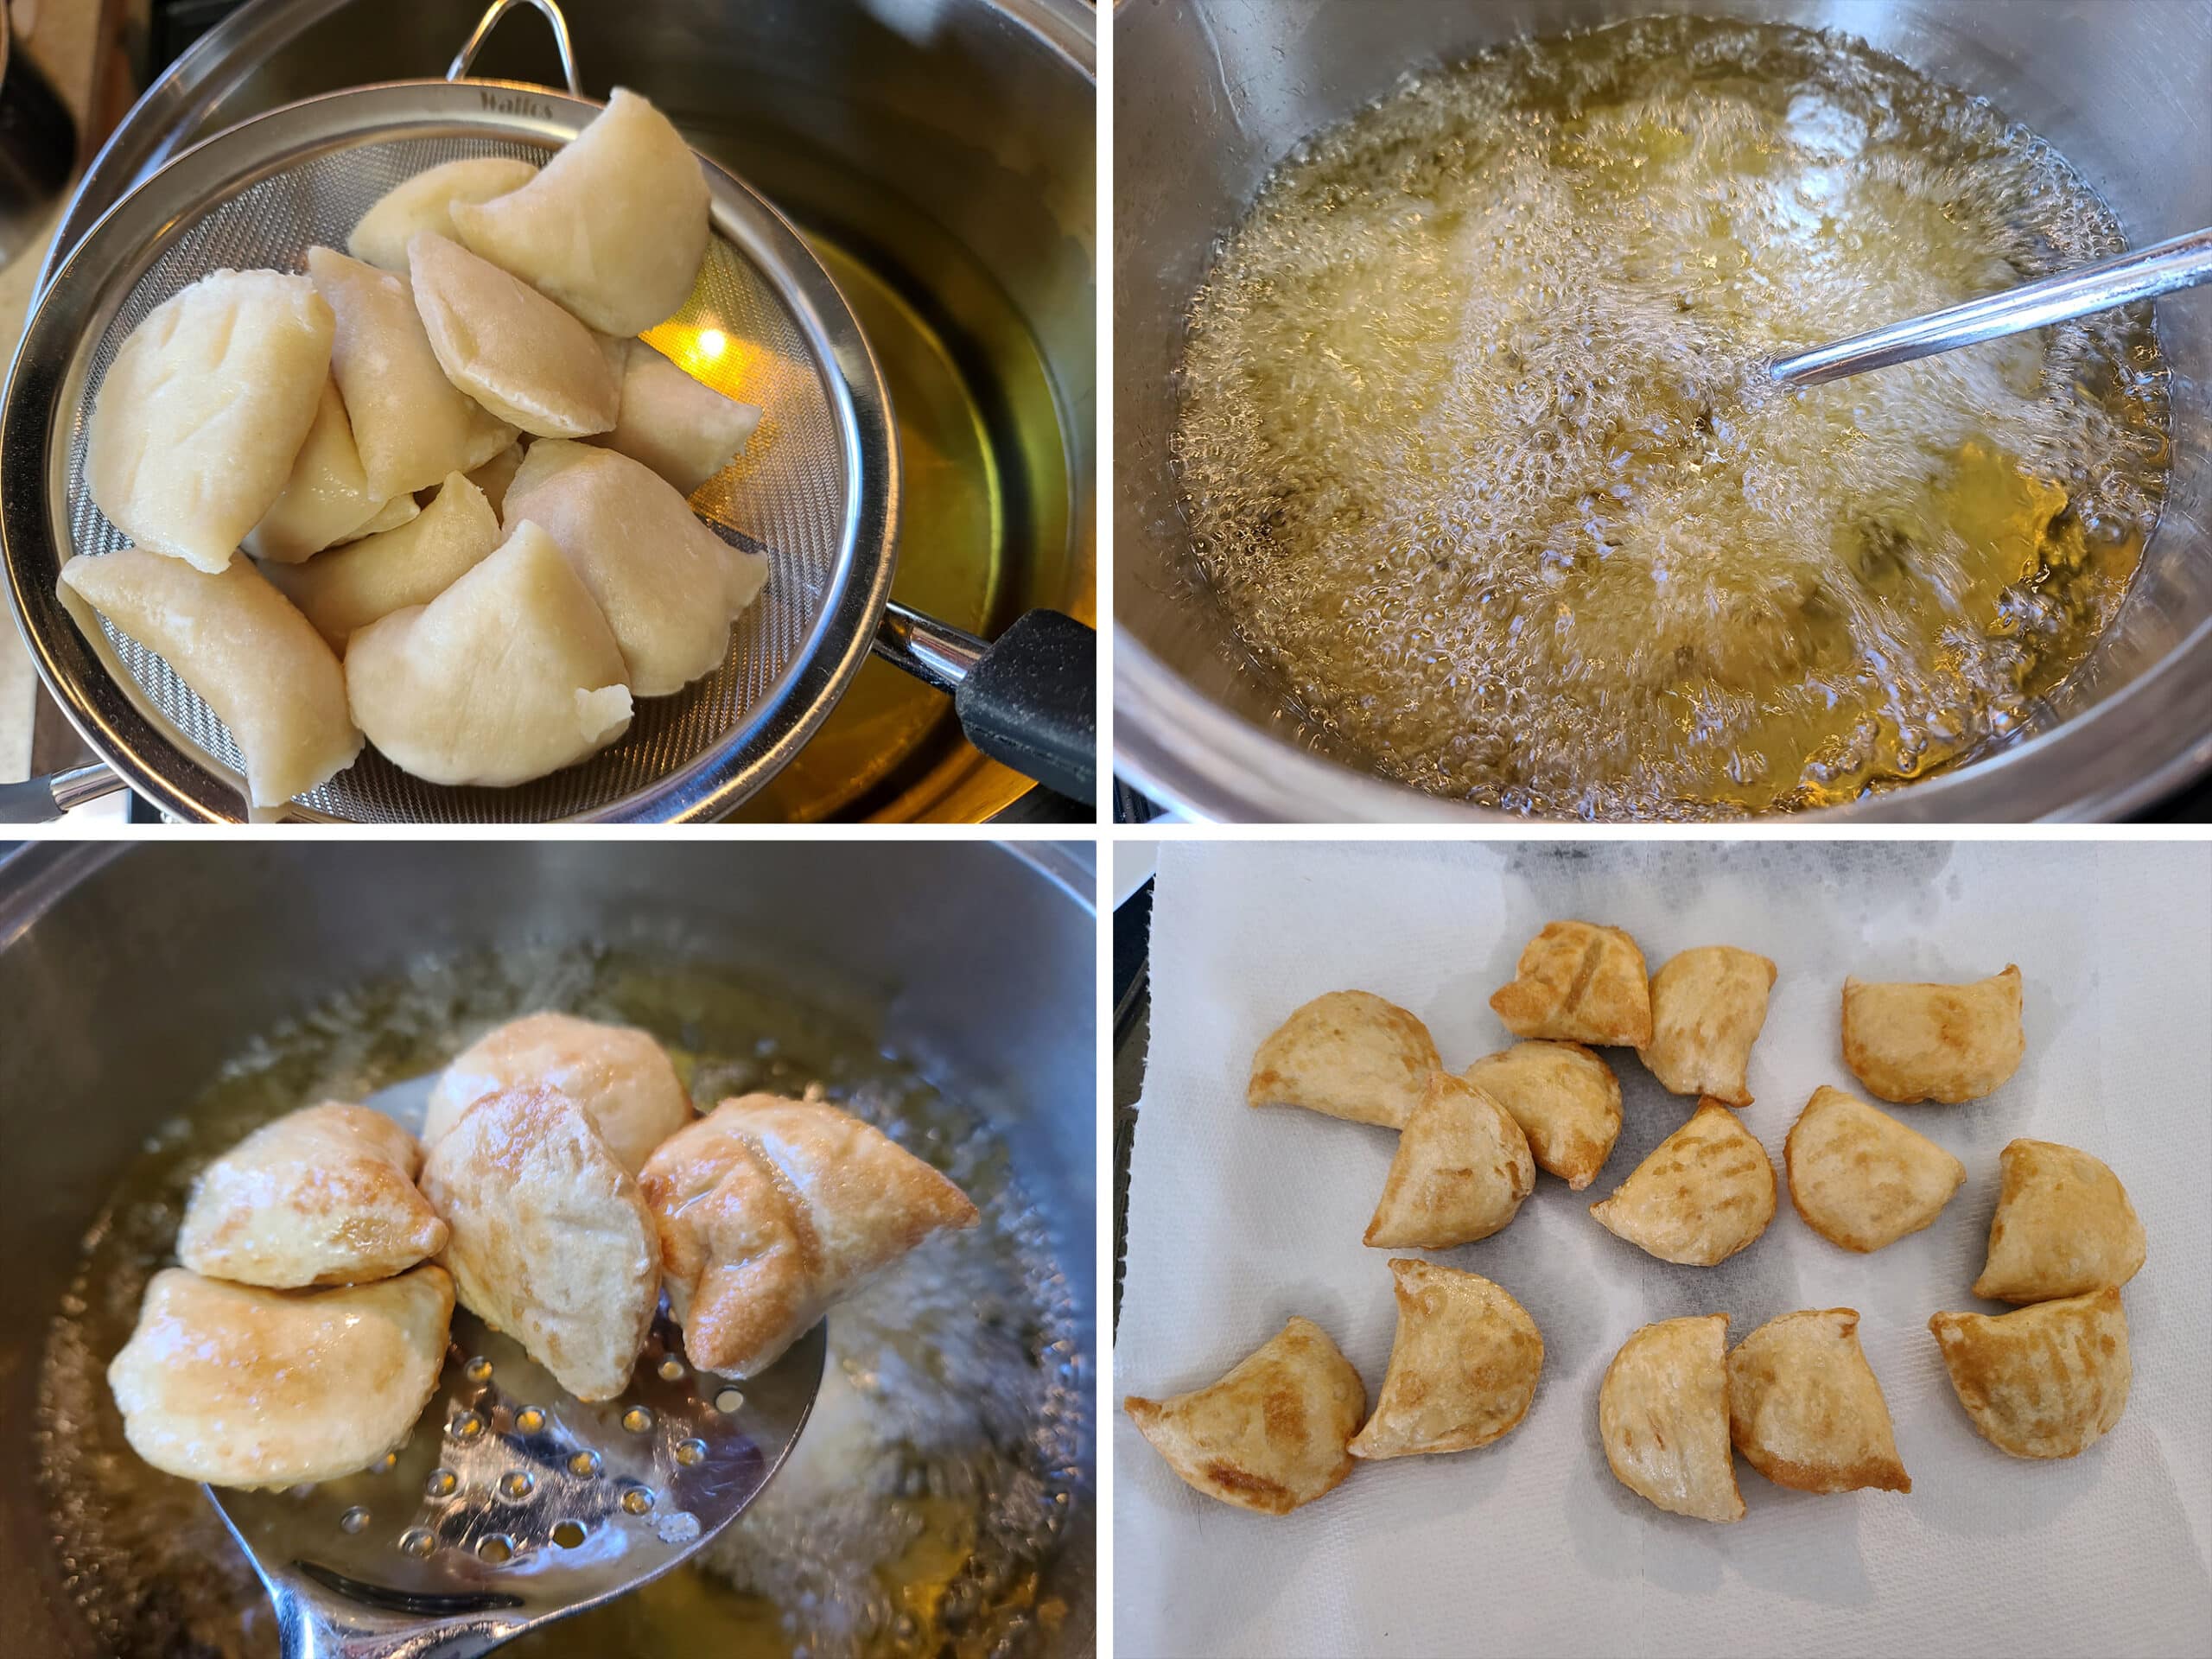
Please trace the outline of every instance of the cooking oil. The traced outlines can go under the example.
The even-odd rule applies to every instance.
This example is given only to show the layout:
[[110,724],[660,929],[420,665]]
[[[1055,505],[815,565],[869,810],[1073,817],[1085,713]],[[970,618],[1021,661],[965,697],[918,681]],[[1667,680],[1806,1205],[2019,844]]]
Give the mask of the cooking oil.
[[1088,1337],[1039,1215],[991,1122],[881,1047],[863,1023],[727,972],[613,953],[549,950],[424,963],[404,977],[333,1001],[265,1035],[150,1136],[85,1239],[79,1268],[53,1322],[42,1360],[37,1440],[54,1546],[70,1591],[103,1647],[119,1655],[264,1659],[279,1649],[265,1595],[198,1487],[155,1471],[129,1449],[104,1371],[132,1329],[147,1280],[174,1260],[172,1243],[196,1171],[254,1128],[297,1104],[356,1098],[434,1071],[490,1025],[541,1007],[644,1026],[664,1039],[700,1103],[755,1089],[832,1098],[945,1172],[978,1204],[982,1225],[931,1243],[832,1314],[823,1389],[792,1457],[748,1513],[684,1569],[509,1647],[521,1659],[686,1652],[753,1656],[1016,1656],[1034,1650],[1068,1611],[1054,1571],[1090,1492]]
[[1418,79],[1288,157],[1223,247],[1192,311],[1173,455],[1198,559],[1245,639],[1341,749],[1418,788],[1526,814],[1700,819],[1835,804],[1952,766],[2025,727],[2114,616],[2158,516],[2168,458],[2164,366],[2143,306],[1810,389],[1774,387],[1763,360],[2111,255],[2126,245],[2110,210],[2051,147],[1978,102],[1848,38],[1793,29],[1669,17],[1511,47]]

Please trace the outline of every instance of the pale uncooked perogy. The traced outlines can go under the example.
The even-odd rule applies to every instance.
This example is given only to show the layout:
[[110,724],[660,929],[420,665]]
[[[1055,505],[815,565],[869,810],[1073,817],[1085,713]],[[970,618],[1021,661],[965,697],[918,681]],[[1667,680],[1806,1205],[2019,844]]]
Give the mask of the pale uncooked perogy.
[[429,604],[394,612],[356,632],[349,640],[344,668],[346,696],[363,732],[395,765],[427,781],[449,785],[512,785],[538,778],[597,752],[627,729],[632,709],[620,651],[590,594],[549,535],[525,520],[502,543]]
[[423,1148],[405,1128],[377,1110],[354,1104],[327,1103],[293,1111],[259,1128],[207,1166],[196,1179],[176,1240],[177,1257],[185,1267],[209,1277],[275,1288],[366,1282],[392,1276],[435,1255],[446,1243],[447,1230],[414,1184],[423,1163]]
[[518,440],[467,475],[471,482],[481,490],[495,513],[503,513],[505,499],[524,462],[524,452],[523,443]]
[[451,1230],[443,1261],[454,1274],[459,1300],[495,1329],[511,1334],[569,1391],[584,1402],[613,1399],[627,1387],[658,1301],[660,1257],[654,1223],[634,1179],[613,1156],[579,1106],[551,1091],[514,1090],[480,1102],[430,1149],[421,1181],[423,1193]]
[[136,1330],[108,1368],[108,1378],[130,1446],[148,1464],[181,1478],[236,1487],[273,1487],[329,1479],[366,1468],[406,1438],[434,1390],[445,1357],[454,1297],[453,1279],[441,1267],[426,1263],[398,1276],[364,1285],[331,1289],[274,1290],[222,1282],[178,1268],[160,1271],[149,1284]]
[[203,572],[219,572],[277,499],[316,416],[332,359],[333,310],[306,278],[270,270],[212,272],[158,305],[124,340],[99,384],[89,424],[86,471],[92,498],[109,520],[139,546],[184,560]]
[[405,519],[417,510],[411,498],[402,494],[385,503],[370,494],[343,403],[334,380],[326,378],[315,419],[295,458],[280,495],[242,542],[244,551],[266,563],[296,564],[341,541],[365,532],[389,507],[398,507]]
[[270,566],[264,574],[289,597],[335,652],[343,656],[352,632],[397,610],[429,603],[493,550],[501,539],[498,517],[482,493],[460,474],[451,474],[429,506],[399,527],[328,550],[302,564]]
[[689,298],[708,245],[709,197],[700,162],[672,124],[643,98],[618,86],[606,109],[519,189],[487,202],[454,201],[449,216],[461,243],[542,291],[594,328],[613,335],[634,335],[667,319]]
[[441,235],[423,231],[409,245],[410,280],[418,311],[439,364],[454,384],[498,417],[536,436],[578,437],[613,429],[621,407],[621,381],[593,333],[566,311],[513,276]]
[[385,270],[404,272],[409,269],[408,243],[416,233],[427,231],[448,237],[454,235],[450,210],[455,201],[479,203],[504,195],[531,181],[538,169],[531,162],[505,156],[468,157],[435,166],[399,184],[379,199],[359,220],[349,236],[346,251],[354,258]]
[[508,500],[519,501],[556,473],[575,463],[588,460],[595,451],[587,445],[563,440],[533,440],[524,446],[510,476],[503,495],[501,509],[503,522],[511,527],[514,520],[505,504]]
[[320,785],[357,758],[363,741],[348,710],[344,677],[338,660],[304,616],[244,558],[213,575],[134,547],[98,556],[73,556],[59,574],[60,595],[90,633],[97,626],[73,601],[98,612],[127,636],[160,655],[221,720],[245,759],[249,801],[254,808],[274,808]]
[[768,572],[766,559],[724,543],[693,514],[684,497],[645,465],[613,451],[573,443],[574,454],[539,457],[559,439],[534,442],[506,500],[506,520],[531,519],[543,526],[584,580],[620,645],[632,692],[640,697],[668,695],[721,666],[729,650],[731,626],[758,594]]
[[[941,1230],[966,1230],[980,1219],[975,1205],[949,1179],[860,1119],[823,1103],[753,1095],[727,1101],[663,1143],[645,1163],[641,1185],[658,1222],[671,1313],[683,1329],[685,1352],[698,1369],[743,1378],[771,1365],[838,1300]],[[461,1120],[465,1130],[480,1107]]]
[[370,493],[388,497],[434,486],[453,471],[467,472],[489,461],[512,442],[517,433],[449,381],[430,345],[405,275],[377,270],[322,246],[309,249],[307,262],[315,286],[336,317],[329,366],[343,397]]
[[423,1128],[424,1144],[433,1145],[448,1133],[472,1105],[493,1095],[518,1089],[552,1090],[574,1102],[583,1110],[620,1163],[636,1174],[656,1147],[694,1119],[693,1105],[665,1048],[646,1030],[542,1011],[507,1022],[485,1034],[450,1062],[432,1090]]
[[700,382],[641,340],[622,341],[620,414],[614,427],[592,440],[645,464],[687,497],[743,452],[761,418],[761,409],[731,398]]

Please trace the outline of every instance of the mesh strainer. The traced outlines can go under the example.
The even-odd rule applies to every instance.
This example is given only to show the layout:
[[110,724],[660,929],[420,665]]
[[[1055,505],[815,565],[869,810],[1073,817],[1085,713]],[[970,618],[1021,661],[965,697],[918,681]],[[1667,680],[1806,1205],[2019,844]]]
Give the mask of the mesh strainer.
[[[872,648],[957,695],[962,719],[980,747],[1068,792],[1088,792],[1092,740],[1090,632],[1049,613],[1023,618],[994,646],[890,605],[899,486],[895,435],[882,378],[844,298],[791,225],[742,183],[703,157],[714,232],[698,283],[674,326],[745,344],[744,397],[765,411],[747,454],[693,499],[716,532],[771,559],[764,595],[740,620],[723,666],[676,696],[641,701],[623,739],[587,761],[517,789],[449,788],[413,779],[372,751],[290,810],[307,818],[357,822],[667,821],[720,816],[768,781],[819,725]],[[77,246],[37,302],[12,371],[0,420],[0,537],[17,618],[47,686],[116,775],[173,815],[209,821],[245,817],[242,757],[220,722],[162,659],[103,623],[80,626],[54,592],[59,565],[73,553],[108,553],[125,541],[92,504],[84,467],[91,401],[115,352],[143,316],[184,286],[221,267],[302,270],[309,245],[342,246],[355,221],[385,191],[423,168],[461,157],[503,156],[539,162],[582,130],[601,106],[580,96],[565,26],[550,0],[529,0],[553,22],[571,91],[462,79],[479,44],[515,0],[497,0],[444,79],[366,86],[283,107],[227,130],[181,156],[114,206]]]

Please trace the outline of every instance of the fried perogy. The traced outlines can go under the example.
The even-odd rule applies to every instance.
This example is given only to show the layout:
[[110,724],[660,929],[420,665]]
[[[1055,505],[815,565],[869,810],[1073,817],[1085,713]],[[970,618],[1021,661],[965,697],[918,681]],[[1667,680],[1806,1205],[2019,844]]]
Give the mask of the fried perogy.
[[575,437],[613,429],[621,406],[621,380],[589,328],[529,285],[441,234],[420,232],[409,243],[410,283],[432,348],[449,380],[503,421],[536,436]]
[[1601,1385],[1599,1407],[1600,1434],[1610,1467],[1622,1484],[1665,1511],[1717,1522],[1733,1522],[1746,1512],[1735,1478],[1732,1451],[1725,1338],[1728,1315],[1713,1314],[1670,1319],[1644,1325],[1629,1338],[1610,1363]]
[[2142,1268],[2147,1254],[2145,1230],[2121,1183],[2108,1166],[2084,1151],[2048,1141],[2016,1138],[2000,1152],[2001,1187],[1989,1231],[1986,1266],[1973,1287],[1974,1295],[2017,1303],[2040,1301],[2125,1285]]
[[1963,1164],[1943,1147],[1881,1111],[1836,1089],[1817,1088],[1785,1139],[1785,1166],[1794,1205],[1810,1228],[1834,1244],[1861,1253],[1876,1250],[1929,1224],[1967,1178]]
[[694,1119],[691,1102],[667,1052],[651,1033],[637,1027],[598,1022],[555,1012],[539,1012],[507,1022],[484,1034],[450,1062],[432,1090],[423,1130],[425,1145],[435,1145],[478,1100],[513,1090],[550,1089],[582,1108],[620,1163],[636,1174],[656,1147]]
[[627,1386],[658,1302],[660,1263],[658,1232],[636,1179],[610,1151],[582,1108],[551,1090],[509,1091],[478,1102],[430,1148],[422,1179],[422,1190],[451,1230],[443,1261],[454,1274],[459,1300],[493,1328],[513,1335],[563,1387],[583,1401],[611,1400]]
[[435,1387],[447,1348],[454,1287],[444,1269],[427,1263],[394,1278],[340,1289],[275,1290],[220,1282],[181,1268],[164,1269],[150,1281],[133,1336],[109,1366],[108,1377],[130,1446],[146,1462],[171,1475],[225,1486],[274,1487],[333,1478],[367,1468],[408,1435]]
[[346,251],[355,259],[385,270],[404,272],[409,269],[408,245],[416,233],[429,231],[450,238],[455,234],[450,211],[454,202],[479,203],[512,193],[535,178],[537,168],[529,162],[505,156],[467,157],[427,168],[386,193],[365,213],[348,237]]
[[685,1352],[698,1369],[743,1378],[769,1366],[842,1297],[941,1230],[965,1230],[980,1219],[975,1205],[949,1179],[857,1117],[825,1103],[755,1094],[726,1101],[662,1143],[645,1164],[642,1189],[657,1221],[671,1313],[683,1328]]
[[249,804],[257,809],[273,808],[317,787],[355,760],[363,741],[350,712],[340,662],[305,617],[245,559],[213,575],[139,549],[127,548],[98,556],[73,556],[60,568],[60,597],[90,632],[98,626],[78,604],[99,613],[132,639],[158,653],[221,720],[245,759]]
[[1662,1260],[1684,1265],[1714,1266],[1756,1241],[1770,1222],[1776,1211],[1776,1173],[1764,1148],[1727,1108],[1706,1099],[1684,1125],[1660,1144],[1611,1195],[1591,1206],[1591,1212],[1605,1228]]
[[1442,1249],[1487,1237],[1507,1225],[1535,1186],[1535,1165],[1524,1135],[1510,1113],[1477,1086],[1443,1071],[1430,1072],[1423,1098],[1407,1119],[1381,1197],[1363,1237],[1370,1247]]
[[280,495],[316,416],[331,365],[334,313],[307,278],[267,270],[219,270],[183,289],[149,313],[119,346],[95,394],[87,436],[86,483],[102,513],[137,546],[182,560],[205,573],[220,573]]
[[1609,1065],[1591,1049],[1575,1043],[1530,1040],[1478,1060],[1462,1075],[1504,1107],[1524,1133],[1537,1166],[1566,1180],[1577,1192],[1589,1185],[1609,1156],[1621,1128],[1620,1088]]
[[1842,1042],[1847,1065],[1872,1095],[1885,1101],[1909,1103],[1926,1100],[1957,1103],[1986,1096],[2015,1073],[2024,1053],[2020,975],[2017,966],[2008,965],[1997,976],[1968,984],[1884,983],[1847,978],[1842,995]]
[[2128,1329],[2120,1291],[2110,1288],[2038,1303],[1998,1316],[1939,1311],[1929,1320],[1957,1395],[1978,1433],[2004,1452],[2024,1459],[2060,1459],[2075,1456],[2119,1423],[2133,1382]]
[[1425,1025],[1412,1014],[1369,992],[1351,990],[1327,993],[1300,1006],[1263,1041],[1255,1054],[1248,1085],[1248,1105],[1293,1105],[1352,1121],[1401,1128],[1426,1095],[1428,1076],[1440,1067],[1440,1058]]
[[1778,1484],[1807,1491],[1834,1493],[1865,1488],[1910,1492],[1912,1484],[1897,1453],[1891,1422],[1883,1393],[1859,1343],[1857,1311],[1843,1308],[1784,1313],[1756,1328],[1730,1352],[1727,1362],[1731,1433],[1736,1446],[1761,1474]]
[[1639,1056],[1649,1071],[1672,1093],[1710,1097],[1738,1109],[1752,1103],[1746,1078],[1749,1056],[1763,1027],[1777,968],[1770,959],[1733,946],[1696,947],[1672,956],[1649,979],[1652,1039],[1639,1047]]
[[1376,1409],[1348,1447],[1354,1458],[1374,1459],[1462,1451],[1489,1445],[1516,1427],[1528,1411],[1541,1371],[1545,1345],[1535,1324],[1516,1298],[1489,1279],[1415,1260],[1393,1259],[1398,1326]]
[[414,1137],[392,1120],[365,1106],[332,1103],[297,1109],[257,1129],[207,1167],[196,1181],[176,1240],[177,1256],[186,1268],[207,1276],[278,1289],[365,1282],[395,1275],[443,1249],[448,1230],[414,1184],[423,1154]]
[[1179,1478],[1204,1495],[1259,1513],[1281,1516],[1324,1495],[1342,1482],[1352,1467],[1351,1444],[1365,1412],[1365,1389],[1358,1373],[1319,1325],[1294,1317],[1277,1335],[1210,1385],[1160,1401],[1128,1395],[1123,1409]]
[[264,574],[300,608],[334,651],[343,656],[353,632],[397,611],[431,602],[494,550],[500,542],[499,518],[483,493],[462,474],[451,473],[431,503],[401,525],[327,551],[304,563],[269,566]]
[[534,286],[596,330],[616,336],[637,334],[671,316],[689,298],[709,245],[709,194],[698,159],[672,124],[645,99],[618,86],[605,109],[541,169],[513,192],[480,202],[454,199],[448,209],[455,234],[466,247]]
[[1652,1040],[1652,1014],[1645,962],[1634,940],[1625,931],[1578,921],[1550,922],[1525,948],[1519,959],[1516,980],[1491,996],[1490,1005],[1516,1037],[1640,1047]]

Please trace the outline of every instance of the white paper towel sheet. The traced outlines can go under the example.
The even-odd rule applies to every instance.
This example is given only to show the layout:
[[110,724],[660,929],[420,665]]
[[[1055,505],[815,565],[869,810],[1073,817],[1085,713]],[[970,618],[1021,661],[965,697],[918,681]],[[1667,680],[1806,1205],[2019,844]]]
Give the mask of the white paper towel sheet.
[[[1654,968],[1680,948],[1722,942],[1762,951],[1780,968],[1742,1116],[1779,1165],[1786,1130],[1818,1084],[1859,1090],[1840,1055],[1842,978],[1966,980],[2018,963],[2024,979],[2025,1062],[1994,1096],[1961,1106],[1885,1107],[1962,1158],[1970,1178],[1932,1226],[1870,1256],[1848,1254],[1808,1230],[1782,1189],[1776,1220],[1754,1245],[1713,1269],[1665,1265],[1605,1231],[1586,1212],[1689,1114],[1626,1050],[1605,1051],[1623,1084],[1624,1128],[1605,1171],[1580,1195],[1548,1174],[1500,1235],[1431,1258],[1495,1279],[1528,1307],[1547,1343],[1542,1377],[1528,1417],[1500,1442],[1475,1452],[1357,1465],[1337,1491],[1285,1518],[1255,1516],[1197,1495],[1174,1477],[1122,1414],[1115,1413],[1113,1622],[1118,1656],[1366,1655],[2204,1655],[2212,1651],[2212,848],[2183,843],[1553,842],[1465,844],[1172,843],[1162,849],[1153,924],[1151,1046],[1133,1162],[1125,1292],[1114,1351],[1115,1392],[1161,1395],[1207,1383],[1299,1313],[1330,1332],[1377,1395],[1395,1326],[1388,1253],[1360,1243],[1395,1144],[1392,1132],[1243,1102],[1251,1052],[1292,1007],[1330,988],[1368,988],[1418,1013],[1453,1070],[1511,1041],[1486,1005],[1544,921],[1574,917],[1629,929]],[[1775,1487],[1738,1459],[1747,1517],[1726,1527],[1664,1515],[1612,1478],[1596,1432],[1599,1382],[1621,1341],[1648,1320],[1726,1311],[1732,1344],[1776,1313],[1854,1306],[1915,1491],[1817,1497]],[[2039,1464],[2011,1459],[1977,1437],[1952,1392],[1925,1321],[1936,1309],[2005,1310],[1974,1298],[2005,1141],[2022,1135],[2076,1145],[2107,1160],[2126,1185],[2148,1232],[2148,1265],[2126,1289],[2135,1379],[2123,1421],[2077,1459]]]

